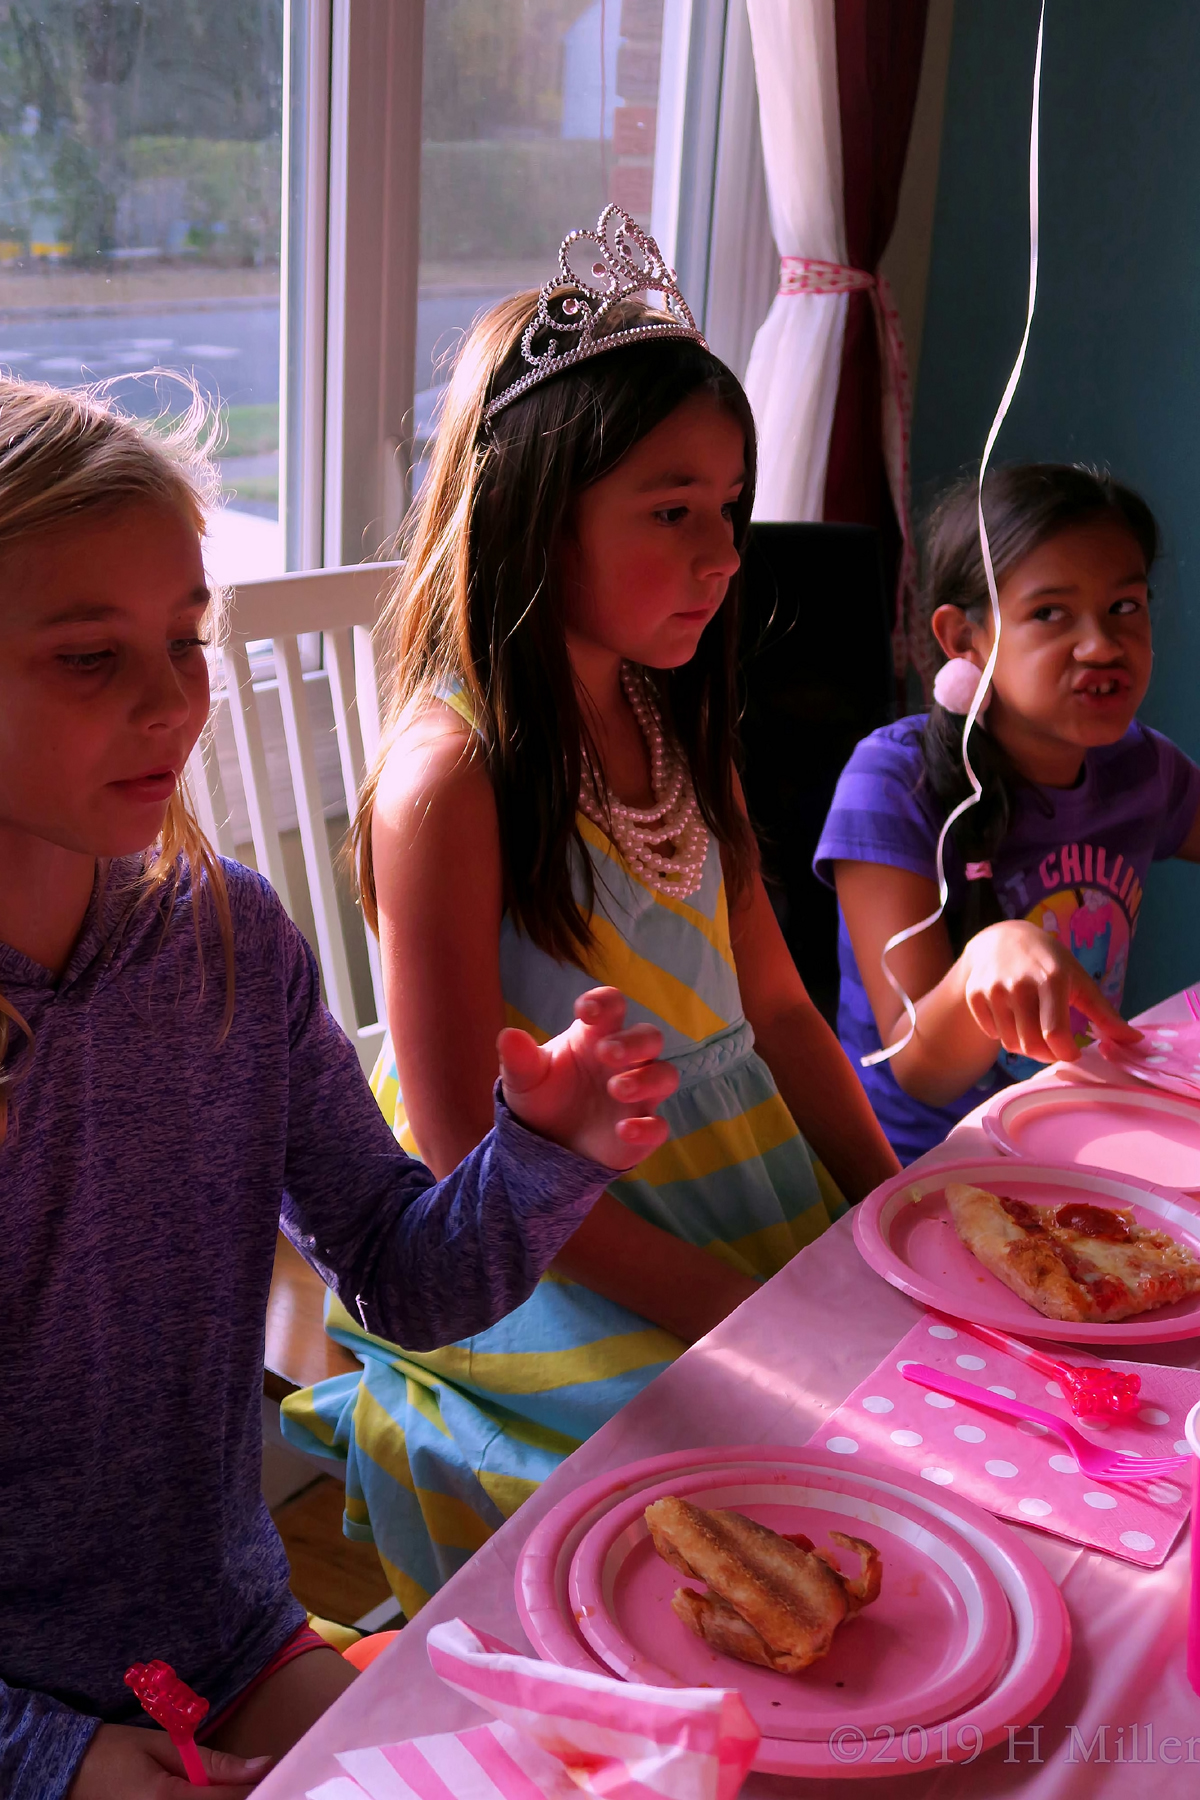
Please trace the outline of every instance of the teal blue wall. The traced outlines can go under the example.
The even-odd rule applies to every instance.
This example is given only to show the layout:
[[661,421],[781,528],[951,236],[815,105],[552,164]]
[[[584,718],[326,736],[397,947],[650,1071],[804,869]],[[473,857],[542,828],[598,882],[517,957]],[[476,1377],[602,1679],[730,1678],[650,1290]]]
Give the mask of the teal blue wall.
[[[1001,459],[1083,460],[1105,464],[1144,493],[1161,520],[1166,552],[1154,578],[1156,664],[1143,717],[1200,761],[1200,3],[1196,0],[1048,0],[1043,75],[1041,272],[1038,305],[1024,377],[996,452]],[[1027,269],[1027,147],[1037,7],[1033,0],[957,0],[914,436],[914,476],[918,504],[978,457],[1017,347],[1024,318]],[[1140,919],[1126,1000],[1133,1011],[1200,976],[1200,866],[1156,865]]]

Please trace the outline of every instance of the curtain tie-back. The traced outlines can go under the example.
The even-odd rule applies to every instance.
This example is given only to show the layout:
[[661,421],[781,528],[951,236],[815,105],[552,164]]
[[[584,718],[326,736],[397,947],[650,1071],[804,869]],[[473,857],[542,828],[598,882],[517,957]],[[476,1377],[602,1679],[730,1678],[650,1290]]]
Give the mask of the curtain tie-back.
[[888,282],[883,275],[820,259],[800,256],[782,256],[779,297],[817,296],[859,292],[870,294],[880,351],[882,404],[881,436],[887,479],[903,543],[897,584],[895,629],[892,640],[898,675],[903,672],[906,643],[920,642],[915,614],[915,558],[910,515],[911,386],[902,325]]
[[875,289],[876,275],[830,261],[799,256],[783,256],[781,262],[780,295],[807,293],[829,294]]

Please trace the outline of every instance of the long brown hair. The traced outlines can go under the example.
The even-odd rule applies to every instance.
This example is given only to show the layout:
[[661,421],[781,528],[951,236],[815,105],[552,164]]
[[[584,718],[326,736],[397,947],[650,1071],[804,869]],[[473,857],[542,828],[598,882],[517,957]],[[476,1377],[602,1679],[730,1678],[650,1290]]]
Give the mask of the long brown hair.
[[[558,553],[578,495],[610,472],[634,446],[691,396],[708,395],[737,419],[746,441],[746,484],[733,510],[734,544],[742,549],[753,503],[756,441],[750,406],[735,376],[702,345],[686,340],[640,341],[616,347],[534,387],[486,422],[485,404],[521,376],[520,337],[534,310],[537,295],[528,292],[502,302],[483,315],[465,342],[447,390],[428,475],[402,539],[403,564],[381,624],[392,686],[379,756],[364,788],[354,828],[359,880],[366,917],[378,926],[372,854],[372,816],[381,769],[411,703],[461,688],[477,732],[499,815],[507,910],[530,940],[562,961],[577,961],[590,945],[591,868],[575,818],[584,758],[597,765],[566,646]],[[670,671],[647,670],[666,722],[684,749],[701,813],[724,852],[733,897],[745,887],[754,864],[754,842],[735,789],[738,577],[687,665]],[[630,301],[610,317],[614,329],[657,313]],[[586,894],[582,906],[572,888],[572,867],[581,871]]]
[[[1064,531],[1107,520],[1125,527],[1140,549],[1148,575],[1161,546],[1155,517],[1143,498],[1105,472],[1084,466],[1040,463],[1003,465],[984,478],[984,510],[996,581],[999,586],[1036,549]],[[920,607],[928,626],[939,606],[953,605],[978,624],[987,616],[990,603],[978,529],[976,476],[957,481],[938,501],[926,524]],[[976,729],[971,739],[971,759],[982,784],[982,798],[954,826],[952,836],[963,861],[986,863],[996,854],[1009,828],[1014,790],[1022,781],[1002,747],[984,730]],[[946,815],[971,791],[962,756],[963,719],[933,702],[922,738],[924,783]],[[949,921],[956,954],[975,933],[1006,917],[990,879],[970,882],[962,915]]]
[[[147,500],[175,508],[202,534],[219,485],[209,454],[217,423],[197,387],[188,382],[189,406],[173,419],[143,424],[120,411],[105,389],[62,389],[0,375],[0,553],[36,534],[69,528],[73,521]],[[139,885],[141,898],[173,894],[188,870],[198,942],[202,894],[214,909],[223,945],[226,989],[223,1031],[230,1029],[234,997],[232,927],[223,871],[194,814],[182,782],[170,799],[159,839],[149,850]],[[20,1070],[4,1067],[14,1025],[31,1039],[30,1029],[15,1007],[0,995],[0,1145],[5,1140],[10,1092]],[[216,592],[206,612],[204,625],[214,637],[220,625],[221,597]]]

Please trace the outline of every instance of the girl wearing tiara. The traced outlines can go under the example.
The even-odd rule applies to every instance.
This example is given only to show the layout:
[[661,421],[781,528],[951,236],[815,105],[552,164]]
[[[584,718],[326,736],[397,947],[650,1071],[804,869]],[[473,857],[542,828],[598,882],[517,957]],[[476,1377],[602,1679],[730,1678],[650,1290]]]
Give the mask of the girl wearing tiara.
[[[874,1108],[902,1162],[914,1160],[996,1089],[1055,1060],[1074,1060],[1093,1031],[1122,1043],[1140,1036],[1118,1016],[1126,968],[1150,863],[1170,856],[1200,862],[1200,770],[1170,742],[1136,720],[1152,664],[1148,579],[1158,548],[1158,527],[1142,499],[1109,477],[1079,466],[1027,465],[999,469],[985,480],[984,505],[1001,609],[1000,649],[984,717],[971,739],[971,760],[983,784],[983,798],[954,825],[945,850],[949,900],[945,918],[889,953],[889,967],[916,1005],[917,1028],[906,1048],[863,1074]],[[886,940],[934,912],[938,904],[936,844],[943,821],[970,790],[961,752],[964,720],[992,645],[992,619],[978,532],[975,482],[951,490],[930,520],[925,569],[925,608],[943,656],[930,713],[878,730],[858,745],[840,781],[816,856],[817,875],[836,883],[840,912],[840,1036],[853,1061],[903,1037],[908,1020],[880,965]]]
[[[560,283],[498,304],[464,343],[445,401],[429,475],[409,528],[388,630],[395,684],[389,728],[358,818],[361,890],[382,946],[392,1036],[376,1074],[375,1091],[399,1138],[439,1169],[450,1166],[487,1125],[489,1044],[506,1018],[541,1038],[569,1017],[576,995],[598,980],[621,982],[635,1018],[658,1025],[679,1078],[669,1144],[613,1185],[528,1302],[495,1328],[433,1356],[367,1339],[335,1302],[329,1328],[364,1359],[364,1376],[326,1383],[286,1403],[294,1439],[347,1453],[348,1529],[371,1529],[404,1610],[411,1613],[579,1442],[826,1228],[848,1198],[857,1200],[897,1167],[853,1070],[802,987],[763,889],[734,766],[738,564],[753,498],[755,443],[751,412],[737,380],[707,349],[652,243],[611,207],[596,232],[565,243]],[[569,264],[581,240],[591,275],[577,282]],[[665,313],[632,298],[647,287],[665,295]]]

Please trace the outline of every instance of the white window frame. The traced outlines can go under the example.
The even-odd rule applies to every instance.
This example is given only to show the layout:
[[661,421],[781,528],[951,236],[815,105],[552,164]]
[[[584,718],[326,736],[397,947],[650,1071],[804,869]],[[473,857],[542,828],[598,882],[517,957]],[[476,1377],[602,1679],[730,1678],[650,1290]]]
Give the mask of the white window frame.
[[[285,223],[281,276],[281,493],[288,570],[335,566],[375,559],[389,550],[407,505],[411,461],[418,287],[424,0],[285,0],[284,173]],[[720,351],[729,332],[746,231],[761,230],[766,204],[747,207],[737,184],[754,173],[757,115],[744,0],[666,0],[652,227],[696,314]]]
[[423,0],[288,0],[285,93],[287,230],[284,251],[281,393],[285,396],[282,481],[288,569],[344,565],[377,558],[395,536],[405,508],[412,417],[418,263]]
[[285,567],[289,572],[320,567],[323,560],[326,320],[325,315],[328,251],[330,63],[331,5],[325,0],[285,0],[283,117],[280,378],[280,502],[285,538]]

